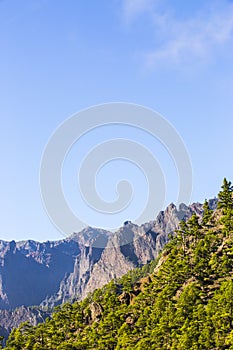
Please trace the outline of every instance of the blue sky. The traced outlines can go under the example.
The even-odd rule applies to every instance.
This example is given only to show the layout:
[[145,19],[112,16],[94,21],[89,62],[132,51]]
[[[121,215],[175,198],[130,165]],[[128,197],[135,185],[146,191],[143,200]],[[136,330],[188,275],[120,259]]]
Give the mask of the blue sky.
[[[185,143],[191,158],[193,170],[193,188],[192,201],[200,201],[216,195],[225,176],[233,180],[232,152],[233,148],[233,2],[224,0],[189,1],[173,0],[103,0],[71,1],[37,0],[29,1],[1,0],[0,5],[0,133],[1,166],[0,179],[0,206],[1,210],[0,239],[15,240],[32,238],[38,240],[59,239],[63,236],[53,226],[44,210],[40,195],[39,180],[40,161],[46,143],[57,126],[70,116],[80,110],[96,104],[124,101],[143,105],[160,112],[178,131]],[[140,209],[146,188],[141,174],[121,160],[117,173],[113,162],[97,182],[99,193],[111,201],[111,186],[118,176],[129,176],[135,187],[135,203],[129,211],[114,220],[114,226],[120,225],[124,220],[133,218]],[[74,207],[74,211],[85,216],[91,215],[74,193],[76,172],[80,161],[79,151],[93,146],[93,140],[112,138],[116,130],[106,129],[99,135],[95,134],[87,136],[80,145],[76,145],[67,159],[63,182],[67,197]],[[149,137],[123,127],[116,132],[122,137],[139,138],[153,151],[162,165],[167,178],[167,196],[165,204],[176,201],[177,177],[172,163],[159,143],[154,143]],[[105,227],[104,218],[93,217],[86,220],[95,225]]]

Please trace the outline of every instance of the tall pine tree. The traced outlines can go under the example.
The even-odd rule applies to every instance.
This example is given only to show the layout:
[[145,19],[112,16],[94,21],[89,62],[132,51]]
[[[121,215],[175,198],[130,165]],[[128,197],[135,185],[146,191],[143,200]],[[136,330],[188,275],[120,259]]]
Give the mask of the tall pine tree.
[[223,184],[221,187],[223,189],[219,192],[218,196],[219,200],[218,204],[218,208],[229,209],[233,209],[233,187],[230,181],[227,181],[226,177],[225,179],[224,177]]

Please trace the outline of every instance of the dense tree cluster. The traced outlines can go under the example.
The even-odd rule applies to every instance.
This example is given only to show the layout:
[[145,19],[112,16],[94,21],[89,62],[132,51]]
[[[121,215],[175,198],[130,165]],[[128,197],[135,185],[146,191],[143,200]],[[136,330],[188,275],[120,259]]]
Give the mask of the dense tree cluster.
[[217,211],[211,211],[206,200],[204,207],[203,219],[193,215],[189,221],[180,223],[180,228],[165,247],[158,260],[140,269],[133,270],[119,280],[114,280],[102,289],[97,290],[83,301],[61,306],[54,313],[51,319],[47,319],[45,323],[33,327],[26,323],[13,330],[7,342],[6,350],[18,350],[22,349],[41,350],[110,349],[137,349],[169,349],[190,350],[233,349],[233,200],[231,183],[224,179],[222,189],[219,193],[219,202]]

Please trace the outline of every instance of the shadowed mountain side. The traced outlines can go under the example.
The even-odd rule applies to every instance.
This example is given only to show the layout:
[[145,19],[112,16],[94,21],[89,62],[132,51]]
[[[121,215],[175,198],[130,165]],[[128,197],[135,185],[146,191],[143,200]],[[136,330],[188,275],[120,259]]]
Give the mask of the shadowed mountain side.
[[[61,281],[67,273],[72,273],[74,256],[66,254],[60,249],[53,249],[46,251],[46,258],[44,262],[40,262],[39,256],[42,254],[41,246],[36,252],[30,254],[24,255],[20,249],[18,249],[15,242],[10,242],[9,247],[4,256],[3,263],[0,268],[1,278],[1,284],[2,290],[1,292],[4,296],[1,301],[1,308],[14,308],[21,305],[29,306],[30,305],[38,305],[48,295],[54,294],[59,287]],[[78,245],[75,254],[79,253]]]

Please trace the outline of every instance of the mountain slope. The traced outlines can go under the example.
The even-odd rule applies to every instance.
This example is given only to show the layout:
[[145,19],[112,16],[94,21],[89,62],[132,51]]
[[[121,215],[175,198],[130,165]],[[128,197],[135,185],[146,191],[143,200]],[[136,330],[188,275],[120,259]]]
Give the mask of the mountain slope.
[[187,222],[181,221],[179,229],[176,234],[165,247],[158,260],[138,269],[132,270],[120,279],[113,280],[106,286],[96,291],[81,302],[66,304],[57,310],[50,319],[36,327],[32,327],[24,323],[10,334],[6,349],[10,350],[17,349],[51,349],[63,350],[86,349],[175,349],[187,350],[192,349],[212,350],[233,349],[233,196],[233,188],[229,182],[219,194],[218,209],[213,213],[205,202],[202,220],[195,213]]
[[[133,224],[129,222],[114,234],[100,229],[87,228],[80,232],[60,241],[40,243],[32,241],[16,242],[8,242],[0,241],[0,308],[9,310],[21,306],[41,305],[52,307],[68,300],[84,298],[89,292],[106,284],[113,278],[121,276],[131,269],[143,265],[155,258],[168,240],[168,234],[177,229],[180,220],[189,218],[194,213],[201,215],[202,207],[199,203],[188,207],[182,204],[178,210],[172,203],[165,211],[160,213],[155,221],[139,226]],[[216,205],[215,201],[211,205]]]

